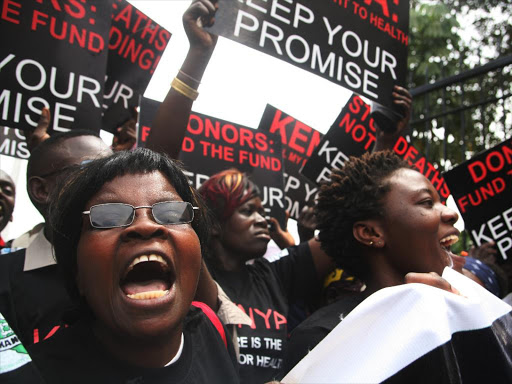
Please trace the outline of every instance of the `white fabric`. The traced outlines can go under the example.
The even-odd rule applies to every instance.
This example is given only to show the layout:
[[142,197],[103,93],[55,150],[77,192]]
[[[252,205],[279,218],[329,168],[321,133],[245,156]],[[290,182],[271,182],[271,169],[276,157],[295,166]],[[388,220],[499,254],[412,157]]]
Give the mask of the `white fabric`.
[[425,354],[449,341],[453,333],[484,328],[490,326],[495,320],[511,311],[512,307],[496,297],[478,284],[449,268],[445,268],[443,277],[461,292],[461,296],[423,284],[407,284],[383,289],[370,296],[358,306],[282,380],[282,384],[303,383],[374,383],[383,381]]
[[176,354],[172,360],[165,365],[165,367],[169,366],[177,361],[181,356],[183,350],[184,342],[184,336],[182,332],[181,337],[181,341],[180,346]]
[[44,227],[42,227],[28,247],[25,254],[24,271],[28,271],[37,269],[56,264],[53,254],[52,244],[47,240],[44,234]]

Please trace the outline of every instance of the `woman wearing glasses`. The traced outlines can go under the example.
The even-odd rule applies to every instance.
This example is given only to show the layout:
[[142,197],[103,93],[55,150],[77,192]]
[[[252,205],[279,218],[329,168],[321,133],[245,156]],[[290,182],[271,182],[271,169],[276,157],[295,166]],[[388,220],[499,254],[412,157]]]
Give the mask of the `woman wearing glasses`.
[[165,382],[190,383],[213,382],[238,383],[237,365],[232,346],[225,342],[224,328],[207,308],[203,310],[190,306],[196,291],[201,262],[201,251],[207,233],[196,192],[190,188],[186,177],[175,163],[163,156],[148,150],[138,150],[131,152],[123,152],[89,163],[70,178],[59,192],[51,209],[51,225],[56,259],[66,278],[69,291],[81,308],[80,321],[47,341],[34,345],[29,352],[48,383],[93,382]]

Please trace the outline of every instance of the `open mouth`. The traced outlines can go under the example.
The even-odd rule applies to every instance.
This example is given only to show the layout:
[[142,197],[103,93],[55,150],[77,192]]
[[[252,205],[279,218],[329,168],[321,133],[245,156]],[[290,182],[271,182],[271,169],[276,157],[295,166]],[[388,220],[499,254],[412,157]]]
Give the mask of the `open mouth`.
[[450,252],[451,250],[451,246],[456,243],[458,242],[459,238],[457,235],[449,235],[440,240],[441,247],[442,246],[446,251]]
[[140,256],[134,259],[127,268],[120,282],[121,289],[128,298],[135,300],[144,300],[157,299],[168,294],[170,289],[174,283],[175,279],[172,269],[164,258],[159,255],[152,254]]

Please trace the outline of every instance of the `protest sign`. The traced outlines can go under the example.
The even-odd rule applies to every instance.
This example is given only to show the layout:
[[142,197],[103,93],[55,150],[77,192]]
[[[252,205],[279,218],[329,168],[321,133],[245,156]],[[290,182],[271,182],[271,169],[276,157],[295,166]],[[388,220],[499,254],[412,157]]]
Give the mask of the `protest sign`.
[[23,159],[27,159],[30,157],[30,153],[28,150],[26,141],[24,133],[18,129],[14,129],[6,127],[0,127],[0,155],[4,155],[17,158]]
[[[310,180],[317,184],[328,181],[332,168],[341,168],[351,155],[357,157],[368,151],[372,150],[376,140],[376,124],[370,116],[371,107],[358,96],[354,94],[344,107],[336,120],[300,172]],[[446,200],[451,192],[436,167],[420,154],[416,148],[403,137],[399,137],[393,148],[394,152],[405,160],[415,169],[429,179],[438,192],[442,201]]]
[[444,176],[449,186],[459,210],[463,216],[466,229],[470,234],[475,245],[479,246],[487,242],[495,242],[502,260],[512,260],[512,139],[508,139],[500,144],[476,156],[445,173]]
[[105,84],[103,104],[104,110],[102,129],[112,132],[124,122],[133,116],[132,109],[138,107],[139,98],[144,92],[157,66],[171,36],[170,32],[163,28],[147,16],[125,0],[115,0],[112,6],[112,22],[108,47],[107,78]]
[[273,134],[279,134],[281,138],[285,172],[285,184],[284,188],[286,205],[286,209],[289,213],[290,217],[297,220],[301,211],[307,204],[315,198],[318,188],[315,184],[311,182],[299,172],[301,167],[304,165],[320,142],[322,134],[291,116],[280,110],[270,105],[267,105],[259,125],[258,129]]
[[[192,185],[197,188],[212,175],[226,169],[235,168],[249,175],[251,179],[261,190],[262,201],[269,216],[275,217],[284,228],[285,222],[285,201],[283,189],[283,166],[281,140],[278,136],[245,127],[213,117],[193,112],[190,116],[186,134],[183,142],[179,160],[183,162],[188,176]],[[144,147],[151,130],[151,125],[159,103],[142,97],[139,117],[138,144]]]
[[52,122],[48,131],[63,131],[73,128],[80,128],[99,131],[101,124],[103,90],[107,60],[107,50],[111,10],[111,1],[74,0],[70,1],[31,1],[7,0],[2,2],[0,12],[0,33],[4,37],[0,52],[0,124],[22,130],[35,129],[42,107],[50,108],[52,115]]
[[304,69],[397,111],[393,104],[390,96],[394,85],[404,86],[406,81],[409,15],[409,2],[404,0],[257,0],[219,0],[219,6],[212,32],[241,43]]

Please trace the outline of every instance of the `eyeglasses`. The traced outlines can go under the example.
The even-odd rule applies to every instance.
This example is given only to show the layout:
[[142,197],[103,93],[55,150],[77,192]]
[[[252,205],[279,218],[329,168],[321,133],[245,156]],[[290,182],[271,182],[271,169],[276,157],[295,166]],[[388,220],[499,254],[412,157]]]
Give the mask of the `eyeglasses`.
[[186,224],[192,222],[194,218],[194,210],[198,210],[198,207],[193,207],[190,202],[176,201],[157,202],[151,206],[139,206],[135,207],[131,205],[122,203],[112,203],[100,204],[92,206],[89,211],[81,212],[84,214],[89,215],[91,226],[98,229],[105,229],[130,226],[133,223],[136,209],[147,208],[151,208],[152,214],[154,221],[162,225],[179,224]]

